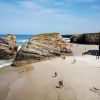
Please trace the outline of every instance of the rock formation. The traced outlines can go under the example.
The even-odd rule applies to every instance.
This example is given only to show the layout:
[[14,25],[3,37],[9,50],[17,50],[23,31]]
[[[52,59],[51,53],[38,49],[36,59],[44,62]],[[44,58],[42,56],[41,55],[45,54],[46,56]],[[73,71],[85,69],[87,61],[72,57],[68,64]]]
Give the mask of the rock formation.
[[82,34],[79,35],[77,34],[78,35],[73,35],[71,38],[71,42],[74,43],[88,44],[98,44],[99,42],[99,35],[100,33],[86,33]]
[[14,35],[8,34],[8,36],[7,34],[5,38],[0,38],[0,60],[8,59],[13,58],[16,54],[18,46],[18,45],[16,41],[16,36]]
[[60,33],[49,33],[47,34],[42,34],[36,35],[29,39],[29,41],[24,44],[18,52],[15,59],[12,64],[12,66],[18,66],[23,65],[28,63],[37,62],[42,60],[47,59],[51,57],[55,57],[60,56],[63,54],[67,54],[65,55],[70,54],[68,55],[72,54],[71,50],[70,50],[66,48],[67,44],[59,34]]

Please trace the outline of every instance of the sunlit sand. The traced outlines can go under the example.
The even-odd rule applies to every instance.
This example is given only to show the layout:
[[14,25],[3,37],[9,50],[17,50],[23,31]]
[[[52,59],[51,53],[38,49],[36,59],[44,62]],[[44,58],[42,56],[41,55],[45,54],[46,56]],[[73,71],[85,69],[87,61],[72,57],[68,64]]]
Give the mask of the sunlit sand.
[[[87,51],[90,50],[97,50],[98,48],[98,46],[94,45],[79,45],[77,46],[76,44],[71,47],[69,46],[72,50],[74,54],[74,56],[65,57],[67,58],[63,60],[61,59],[63,58],[53,58],[53,59],[40,62],[32,64],[33,65],[25,65],[25,67],[21,68],[4,68],[0,70],[0,100],[100,100],[100,60],[98,60],[97,61],[96,56],[88,55],[82,56],[82,54],[85,50],[84,49],[85,47]],[[59,85],[58,83],[62,80],[63,82],[63,87],[59,88],[56,88],[60,86]],[[53,77],[55,74],[56,71],[57,75],[56,77]]]

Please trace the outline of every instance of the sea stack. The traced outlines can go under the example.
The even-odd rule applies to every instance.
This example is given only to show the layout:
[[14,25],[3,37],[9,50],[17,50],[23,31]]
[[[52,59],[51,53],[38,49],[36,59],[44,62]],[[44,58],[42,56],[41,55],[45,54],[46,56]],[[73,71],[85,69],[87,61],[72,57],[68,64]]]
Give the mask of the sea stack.
[[4,60],[13,58],[16,54],[17,52],[18,45],[16,41],[16,36],[11,34],[8,34],[4,37],[6,38],[0,38],[0,60]]
[[58,34],[60,33],[45,33],[43,34],[35,35],[30,38],[29,41],[26,42],[21,48],[18,52],[12,64],[12,66],[20,66],[30,63],[36,62],[50,58],[59,56],[64,55],[70,55],[72,54],[71,50],[67,49],[67,42],[63,40],[63,39],[61,35]]

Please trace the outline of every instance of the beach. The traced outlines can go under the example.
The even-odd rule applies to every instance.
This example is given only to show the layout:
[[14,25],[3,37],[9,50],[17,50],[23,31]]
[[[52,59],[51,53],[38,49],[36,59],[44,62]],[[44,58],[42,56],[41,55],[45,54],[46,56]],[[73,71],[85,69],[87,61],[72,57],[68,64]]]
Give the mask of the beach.
[[[0,100],[100,100],[100,60],[97,60],[96,57],[97,56],[89,55],[82,56],[82,53],[91,50],[97,50],[99,46],[95,45],[82,45],[72,44],[68,46],[73,52],[73,56],[66,56],[66,59],[62,59],[62,57],[56,58],[52,58],[52,59],[36,63],[34,63],[30,65],[26,65],[20,68],[6,67],[0,69]],[[61,88],[59,88],[59,84],[57,83],[62,80],[63,82],[63,87]],[[53,77],[55,72],[57,73],[57,77]]]

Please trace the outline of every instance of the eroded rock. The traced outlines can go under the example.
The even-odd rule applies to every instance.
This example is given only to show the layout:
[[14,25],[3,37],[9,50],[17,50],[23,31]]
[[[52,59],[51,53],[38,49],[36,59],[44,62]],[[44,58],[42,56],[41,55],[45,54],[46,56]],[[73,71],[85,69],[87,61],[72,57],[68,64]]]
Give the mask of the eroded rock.
[[99,35],[100,33],[86,33],[82,34],[79,35],[79,34],[74,35],[76,34],[72,35],[71,40],[72,43],[76,43],[85,44],[99,44]]
[[8,36],[7,34],[5,38],[0,38],[0,59],[2,60],[6,59],[10,59],[14,57],[16,55],[17,51],[18,45],[16,41],[16,36],[14,35],[8,34]]
[[61,56],[63,54],[67,54],[65,55],[70,54],[68,55],[72,54],[71,50],[67,49],[67,44],[59,34],[60,33],[51,33],[47,34],[44,34],[36,35],[29,39],[29,41],[24,44],[18,52],[15,59],[12,64],[12,66],[18,66],[33,62],[35,62],[50,58],[50,57],[54,57]]

